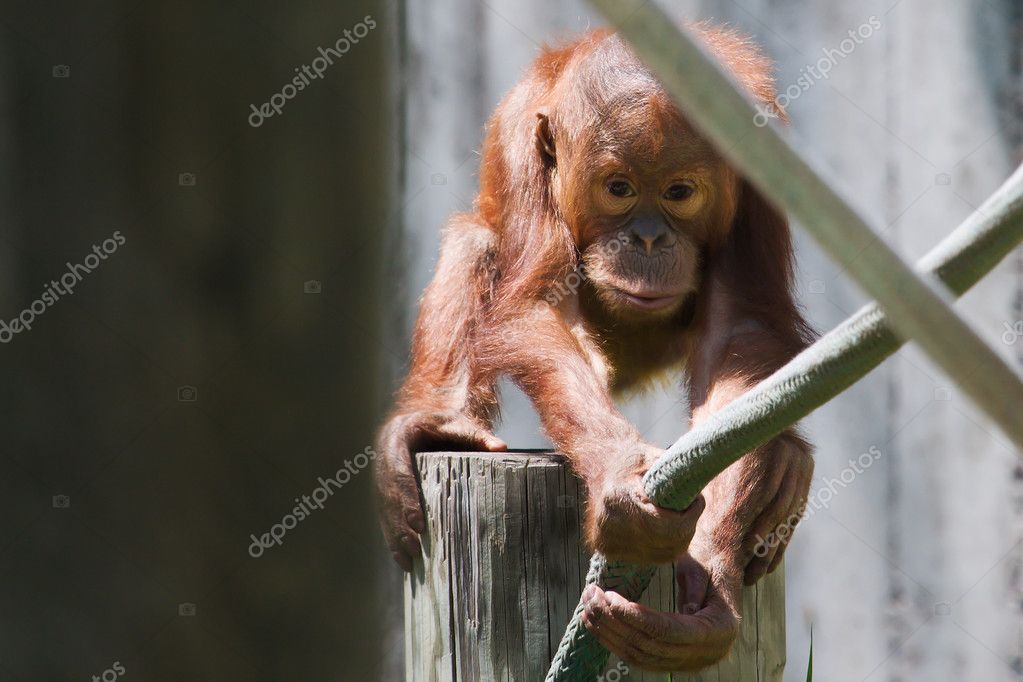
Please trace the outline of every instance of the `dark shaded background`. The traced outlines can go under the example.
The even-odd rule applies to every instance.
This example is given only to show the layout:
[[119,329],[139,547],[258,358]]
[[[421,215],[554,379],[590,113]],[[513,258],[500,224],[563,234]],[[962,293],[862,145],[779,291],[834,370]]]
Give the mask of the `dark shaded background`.
[[[117,229],[127,243],[0,350],[1,406],[4,440],[0,453],[0,680],[88,680],[121,662],[124,680],[358,680],[375,678],[395,653],[383,625],[381,575],[388,575],[372,510],[369,473],[362,473],[258,560],[249,556],[250,533],[261,534],[292,509],[293,501],[369,445],[388,390],[380,310],[385,247],[392,233],[395,106],[388,63],[396,24],[381,2],[154,1],[50,2],[4,0],[0,13],[0,318],[9,320]],[[261,104],[364,16],[373,15],[378,27],[260,128],[249,126],[250,104]],[[303,293],[306,280],[321,281],[322,294]],[[178,399],[183,386],[195,387],[195,401]],[[181,603],[195,603],[195,615],[178,615]],[[179,184],[181,173],[194,173],[195,186]],[[56,65],[68,65],[70,77],[54,77]]]

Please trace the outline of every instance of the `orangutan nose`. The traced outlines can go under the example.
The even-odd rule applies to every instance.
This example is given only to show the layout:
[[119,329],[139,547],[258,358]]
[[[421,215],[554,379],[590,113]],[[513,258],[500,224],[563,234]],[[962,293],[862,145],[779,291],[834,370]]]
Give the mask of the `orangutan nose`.
[[663,220],[655,219],[639,219],[634,221],[631,227],[631,232],[635,240],[639,240],[644,244],[647,255],[650,255],[655,247],[663,246],[667,241],[668,229]]

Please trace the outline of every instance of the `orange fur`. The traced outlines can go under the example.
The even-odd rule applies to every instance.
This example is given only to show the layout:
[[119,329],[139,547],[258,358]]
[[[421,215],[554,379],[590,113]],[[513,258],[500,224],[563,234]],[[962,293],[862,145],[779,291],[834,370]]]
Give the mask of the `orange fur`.
[[[663,560],[668,536],[617,535],[622,513],[651,529],[661,522],[651,510],[622,502],[636,493],[637,479],[662,450],[646,442],[615,407],[612,394],[641,388],[667,369],[686,367],[695,422],[769,374],[803,348],[811,335],[792,298],[792,243],[785,217],[723,162],[715,150],[691,127],[661,87],[620,38],[602,29],[543,53],[502,102],[488,124],[482,157],[480,189],[475,214],[453,218],[445,233],[437,273],[423,300],[413,342],[412,364],[392,419],[418,413],[460,415],[485,431],[496,411],[495,380],[503,375],[513,378],[533,400],[549,435],[590,487],[586,534],[595,547],[635,560]],[[773,110],[774,90],[768,61],[747,39],[729,30],[697,25],[692,28],[758,103]],[[678,299],[664,312],[645,314],[623,308],[631,287],[668,291]],[[740,509],[717,508],[705,515],[720,521],[709,537],[730,537],[716,545],[732,547],[744,526],[740,519],[753,502]],[[634,197],[601,194],[605,166],[629,177],[641,190]],[[666,211],[660,186],[683,174],[695,197]],[[770,446],[746,457],[748,471],[761,471],[777,447]],[[798,457],[809,456],[809,445],[788,433],[784,438]],[[725,491],[714,496],[735,506],[736,494]],[[385,426],[384,433],[401,440],[396,426]],[[401,497],[383,483],[384,498]],[[649,228],[645,253],[638,237]]]

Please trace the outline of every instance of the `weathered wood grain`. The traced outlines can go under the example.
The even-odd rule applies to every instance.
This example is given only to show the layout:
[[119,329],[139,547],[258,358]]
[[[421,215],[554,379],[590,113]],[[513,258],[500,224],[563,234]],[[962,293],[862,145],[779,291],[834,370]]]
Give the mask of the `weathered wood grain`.
[[[406,681],[413,682],[542,681],[582,588],[588,557],[580,536],[581,485],[558,455],[539,453],[423,453],[417,456],[427,516],[423,559],[405,581],[405,623]],[[784,578],[780,570],[745,593],[741,640],[729,658],[700,676],[674,676],[686,682],[751,681],[780,681],[785,661]],[[673,572],[667,566],[655,578],[643,602],[660,610],[673,610],[676,594]],[[612,657],[603,679],[609,682],[624,679],[640,682],[663,682],[669,676],[632,669]]]

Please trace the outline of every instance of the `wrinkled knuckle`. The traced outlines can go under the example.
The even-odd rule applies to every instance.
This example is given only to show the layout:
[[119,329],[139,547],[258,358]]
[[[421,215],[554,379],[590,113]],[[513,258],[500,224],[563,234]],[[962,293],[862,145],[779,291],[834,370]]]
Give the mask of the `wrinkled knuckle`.
[[626,622],[631,620],[628,605],[622,602],[621,600],[611,597],[608,603],[608,610],[610,615],[620,622]]

